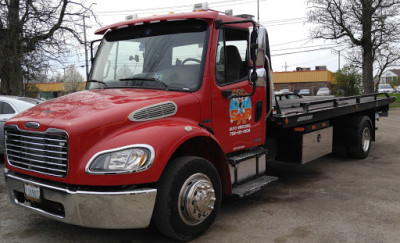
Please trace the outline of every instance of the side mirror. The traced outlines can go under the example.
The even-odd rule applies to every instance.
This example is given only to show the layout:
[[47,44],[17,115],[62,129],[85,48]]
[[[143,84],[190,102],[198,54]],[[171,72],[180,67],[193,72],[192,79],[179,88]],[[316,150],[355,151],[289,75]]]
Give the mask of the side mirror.
[[[264,66],[265,64],[265,56],[267,53],[267,32],[264,26],[259,26],[257,31],[253,31],[253,27],[250,27],[249,30],[250,35],[249,36],[249,49],[250,55],[249,60],[251,61],[250,63],[252,66],[254,62],[256,66],[257,67]],[[255,34],[256,35],[256,39],[254,41],[254,39]]]
[[256,62],[258,54],[258,45],[257,43],[258,35],[257,31],[253,31],[252,29],[253,29],[251,26],[250,38],[249,45],[250,59],[252,63]]

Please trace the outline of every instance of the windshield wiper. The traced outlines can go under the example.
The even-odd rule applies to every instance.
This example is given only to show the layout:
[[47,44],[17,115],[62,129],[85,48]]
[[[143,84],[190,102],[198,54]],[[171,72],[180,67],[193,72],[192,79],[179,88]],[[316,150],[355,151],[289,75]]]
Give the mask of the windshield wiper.
[[99,83],[104,85],[104,87],[108,87],[106,83],[102,81],[91,79],[93,80],[88,80],[87,83],[91,83],[91,82],[95,83]]
[[148,81],[155,82],[161,84],[166,91],[169,91],[169,89],[167,85],[158,79],[156,78],[142,78],[136,77],[138,78],[127,78],[119,79],[119,81]]

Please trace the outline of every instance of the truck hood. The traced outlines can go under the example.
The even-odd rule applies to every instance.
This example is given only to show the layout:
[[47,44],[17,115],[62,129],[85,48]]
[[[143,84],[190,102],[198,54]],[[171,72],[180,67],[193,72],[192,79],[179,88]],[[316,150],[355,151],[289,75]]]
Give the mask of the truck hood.
[[23,127],[25,122],[31,121],[40,123],[39,131],[44,131],[49,127],[62,129],[71,132],[75,132],[81,129],[87,129],[105,126],[110,126],[127,122],[133,123],[127,118],[131,113],[142,108],[156,104],[169,101],[173,102],[178,106],[179,115],[192,119],[199,120],[201,115],[191,111],[189,115],[185,115],[186,106],[192,110],[198,108],[199,104],[198,100],[191,93],[179,92],[170,92],[162,90],[130,89],[102,89],[100,90],[94,90],[78,92],[55,99],[36,106],[13,118],[8,123],[18,124],[19,127]]

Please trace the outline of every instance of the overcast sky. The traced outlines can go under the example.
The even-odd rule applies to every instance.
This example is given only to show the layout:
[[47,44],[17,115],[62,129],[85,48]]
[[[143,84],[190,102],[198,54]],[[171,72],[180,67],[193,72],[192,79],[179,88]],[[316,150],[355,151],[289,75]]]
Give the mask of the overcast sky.
[[[317,65],[327,66],[328,70],[335,72],[338,68],[338,51],[344,49],[344,47],[331,42],[324,42],[320,40],[311,40],[309,31],[310,27],[306,20],[307,8],[305,0],[260,0],[259,20],[262,25],[266,26],[269,34],[273,68],[274,72],[285,71],[293,71],[297,67],[310,67],[313,71]],[[170,12],[180,13],[181,12],[192,12],[194,3],[200,3],[203,1],[187,0],[172,0],[168,1],[164,0],[133,1],[121,0],[92,0],[94,4],[93,9],[101,25],[105,26],[116,22],[123,21],[127,15],[136,14],[140,17],[150,16],[156,14],[166,14]],[[210,9],[221,11],[232,9],[234,15],[241,14],[251,14],[257,16],[257,0],[213,0],[208,2]],[[93,40],[101,37],[93,34],[100,26],[94,22],[93,18],[87,21],[91,28],[87,29],[88,39]],[[75,62],[77,66],[84,65],[84,55],[82,54]],[[341,66],[346,65],[346,61],[342,55],[341,62]]]

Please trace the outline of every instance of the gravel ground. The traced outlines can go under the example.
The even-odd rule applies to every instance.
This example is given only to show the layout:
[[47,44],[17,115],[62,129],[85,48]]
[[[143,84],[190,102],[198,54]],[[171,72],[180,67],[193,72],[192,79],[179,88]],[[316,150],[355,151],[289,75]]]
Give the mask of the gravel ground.
[[[327,156],[304,165],[271,162],[268,169],[270,173],[279,176],[279,182],[274,185],[244,199],[229,199],[224,201],[216,221],[206,233],[193,242],[274,242],[278,243],[295,242],[399,242],[400,235],[400,164],[400,108],[390,110],[389,116],[378,121],[377,142],[373,143],[369,158],[362,160],[354,160]],[[5,192],[4,177],[0,175],[0,242],[166,242],[170,242],[151,227],[138,230],[112,230],[92,229],[69,225],[42,217],[12,205]],[[0,163],[1,172],[5,163]]]

